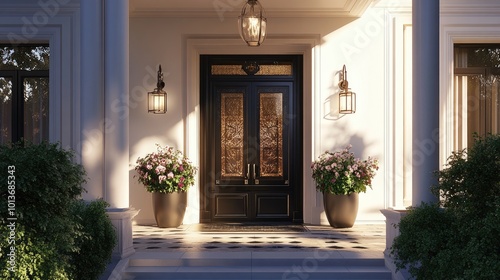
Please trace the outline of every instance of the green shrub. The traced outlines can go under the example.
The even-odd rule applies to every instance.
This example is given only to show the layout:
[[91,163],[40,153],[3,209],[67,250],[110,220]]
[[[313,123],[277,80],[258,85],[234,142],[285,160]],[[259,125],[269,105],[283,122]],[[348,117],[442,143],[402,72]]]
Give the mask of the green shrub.
[[54,242],[58,247],[58,251],[69,251],[73,249],[73,237],[76,230],[74,221],[69,217],[72,203],[83,191],[82,185],[85,173],[82,166],[74,163],[72,153],[60,148],[58,144],[50,144],[45,142],[37,145],[27,143],[23,145],[19,143],[11,146],[4,145],[0,147],[0,185],[2,189],[0,200],[0,216],[3,220],[8,216],[7,209],[8,194],[6,189],[8,184],[8,166],[15,166],[15,210],[19,223],[24,225],[27,232],[38,233],[45,233],[39,238],[45,238],[45,242]]
[[73,280],[82,280],[97,279],[103,273],[106,268],[107,263],[111,260],[112,252],[117,240],[115,230],[109,218],[106,213],[106,207],[110,205],[101,199],[88,203],[84,201],[79,201],[74,204],[73,213],[77,218],[82,226],[82,235],[76,241],[76,245],[80,250],[71,254],[71,261],[73,269]]
[[483,218],[498,207],[495,202],[500,195],[500,135],[490,135],[484,138],[479,138],[476,134],[474,144],[470,149],[453,152],[449,159],[445,169],[435,172],[439,179],[439,185],[431,187],[433,192],[438,198],[442,194],[443,197],[442,206],[448,208],[459,210],[460,214],[467,215],[471,215],[470,218]]
[[[9,279],[64,279],[69,265],[69,253],[78,250],[74,242],[74,238],[79,235],[78,223],[71,215],[71,206],[73,202],[83,191],[82,185],[85,173],[82,167],[72,161],[73,154],[60,148],[57,144],[44,143],[39,144],[21,143],[0,146],[0,220],[2,241],[9,236],[10,230],[6,227],[11,221],[7,218],[16,218],[14,231],[16,235],[15,243],[17,272],[15,277]],[[8,256],[3,253],[0,257],[0,267],[6,268]],[[10,199],[11,209],[7,208]]]
[[435,173],[439,176],[439,185],[432,187],[433,194],[441,198],[440,204],[424,204],[409,211],[399,224],[400,235],[395,239],[391,251],[395,259],[397,269],[407,268],[412,276],[418,279],[479,279],[496,279],[500,273],[500,135],[490,135],[484,138],[477,137],[474,145],[468,150],[457,151],[452,154],[446,168]]
[[[0,224],[0,248],[3,248],[0,252],[0,279],[33,280],[43,280],[47,279],[62,280],[70,279],[67,273],[68,265],[64,260],[60,258],[53,243],[48,243],[34,236],[33,233],[26,232],[24,226],[17,224],[15,231],[15,244],[9,242],[10,231],[5,224]],[[15,247],[15,266],[8,263],[11,245]]]

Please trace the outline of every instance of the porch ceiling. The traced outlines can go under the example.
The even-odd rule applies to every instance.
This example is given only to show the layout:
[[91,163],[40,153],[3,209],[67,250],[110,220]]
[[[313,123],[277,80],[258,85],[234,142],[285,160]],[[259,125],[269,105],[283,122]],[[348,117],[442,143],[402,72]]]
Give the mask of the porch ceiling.
[[[145,0],[129,0],[130,15],[135,17],[152,16],[185,17],[220,17],[222,12],[226,16],[237,16],[245,0]],[[357,17],[361,16],[371,3],[377,0],[275,0],[259,0],[264,8],[267,17]]]

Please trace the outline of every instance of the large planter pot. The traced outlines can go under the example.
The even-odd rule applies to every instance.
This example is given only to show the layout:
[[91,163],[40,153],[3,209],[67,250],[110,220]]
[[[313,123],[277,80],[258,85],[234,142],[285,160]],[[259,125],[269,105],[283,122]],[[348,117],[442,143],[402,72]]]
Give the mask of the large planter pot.
[[337,228],[348,228],[353,226],[357,215],[359,202],[359,198],[358,193],[354,193],[347,195],[335,195],[328,193],[323,193],[324,206],[325,212],[328,220],[331,226]]
[[157,226],[161,228],[172,228],[179,227],[182,223],[186,209],[187,203],[187,192],[161,193],[152,192],[152,195],[153,209]]

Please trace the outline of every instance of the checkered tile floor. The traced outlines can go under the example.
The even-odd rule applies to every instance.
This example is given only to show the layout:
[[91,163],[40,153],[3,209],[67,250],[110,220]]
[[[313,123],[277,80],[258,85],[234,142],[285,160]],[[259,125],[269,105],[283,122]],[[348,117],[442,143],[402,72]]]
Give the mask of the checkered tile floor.
[[381,253],[385,248],[385,225],[378,224],[376,225],[356,225],[352,228],[338,229],[326,226],[315,226],[305,225],[306,231],[302,232],[201,232],[198,225],[184,225],[174,229],[165,229],[152,226],[134,226],[133,233],[134,247],[137,252],[157,252],[166,251],[170,252],[195,251],[298,251],[329,250],[344,250],[367,253],[372,252]]

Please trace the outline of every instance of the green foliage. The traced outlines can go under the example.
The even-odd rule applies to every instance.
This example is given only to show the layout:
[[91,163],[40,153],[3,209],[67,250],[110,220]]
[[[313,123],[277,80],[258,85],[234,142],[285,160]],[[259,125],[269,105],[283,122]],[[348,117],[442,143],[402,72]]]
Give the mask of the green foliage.
[[73,280],[80,280],[97,279],[104,271],[111,258],[113,249],[117,241],[115,230],[109,218],[106,213],[106,207],[110,205],[103,200],[97,200],[89,203],[82,201],[78,201],[74,204],[73,213],[82,226],[82,235],[75,241],[76,245],[80,251],[71,253],[71,261],[73,268]]
[[496,279],[500,272],[500,135],[490,135],[484,138],[476,138],[475,144],[468,150],[464,150],[453,153],[446,168],[436,173],[439,177],[439,185],[433,187],[433,193],[442,198],[440,204],[423,204],[419,207],[411,209],[399,224],[400,235],[395,239],[391,251],[395,259],[396,266],[400,269],[407,268],[411,275],[419,279]]
[[[4,174],[0,178],[0,243],[2,250],[0,254],[0,279],[96,279],[104,270],[116,241],[116,235],[110,221],[105,212],[106,202],[101,200],[86,204],[78,200],[83,190],[82,185],[85,173],[82,166],[74,163],[72,152],[61,149],[57,144],[42,143],[37,145],[26,143],[0,146],[0,172]],[[11,246],[15,252],[15,272],[10,271],[10,258]],[[15,222],[7,218],[16,218]]]
[[334,152],[326,152],[319,156],[319,158],[311,164],[312,173],[312,177],[315,181],[317,190],[323,193],[330,193],[336,195],[346,195],[354,193],[366,192],[368,185],[371,189],[372,180],[378,167],[378,160],[370,157],[366,160],[355,158],[354,154],[350,151],[351,145],[342,150]]
[[[22,224],[16,224],[14,239],[9,239],[11,231],[5,224],[0,224],[0,248],[3,248],[0,252],[0,279],[31,280],[45,280],[47,279],[62,280],[70,279],[66,271],[70,267],[59,254],[57,251],[55,244],[43,241],[31,232],[27,232]],[[9,264],[9,255],[11,251],[11,247],[15,247],[15,265]]]
[[497,207],[496,202],[500,194],[500,135],[490,135],[484,138],[479,138],[476,134],[474,145],[468,150],[463,150],[455,152],[449,157],[447,167],[441,171],[436,172],[439,178],[439,185],[432,188],[433,193],[437,196],[442,195],[444,199],[442,205],[444,207],[460,210],[460,214],[467,215],[471,218],[483,218]]
[[172,147],[167,146],[163,147],[157,144],[157,151],[152,153],[147,154],[144,158],[138,158],[136,162],[137,164],[135,168],[138,174],[136,177],[138,181],[144,185],[148,192],[168,193],[179,192],[186,192],[190,186],[194,185],[195,176],[197,169],[188,158],[183,155],[182,152]]
[[[46,234],[38,236],[45,242],[56,244],[60,252],[72,251],[74,247],[73,237],[76,233],[76,224],[70,217],[71,204],[83,191],[82,185],[85,173],[82,166],[72,163],[73,156],[71,152],[62,149],[56,144],[44,142],[38,145],[17,143],[10,146],[4,145],[0,147],[0,172],[7,174],[8,166],[15,166],[15,208],[18,220],[26,227],[26,231],[34,234],[42,232]],[[8,176],[0,176],[0,184],[3,188],[0,194],[0,217],[5,219],[8,215],[7,210],[8,194],[7,190]]]

